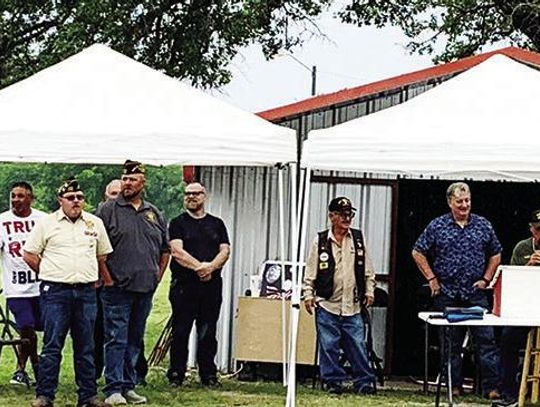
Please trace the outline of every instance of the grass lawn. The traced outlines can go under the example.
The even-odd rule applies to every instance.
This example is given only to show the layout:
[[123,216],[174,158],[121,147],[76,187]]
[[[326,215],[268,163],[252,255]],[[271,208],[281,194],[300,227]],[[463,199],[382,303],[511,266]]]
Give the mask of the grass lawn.
[[[285,404],[286,389],[280,383],[268,382],[242,382],[232,379],[222,379],[223,386],[216,390],[209,390],[201,387],[195,378],[187,381],[186,385],[178,389],[170,388],[164,374],[166,366],[152,368],[147,378],[149,384],[139,388],[140,393],[148,397],[150,406],[174,406],[178,405],[201,406],[281,406]],[[398,386],[389,384],[375,396],[361,397],[351,394],[339,396],[330,396],[320,390],[314,390],[309,386],[302,385],[298,386],[297,406],[322,406],[326,407],[343,406],[426,406],[434,404],[434,395],[422,395],[420,386]],[[15,368],[15,358],[10,348],[4,348],[0,361],[0,407],[11,407],[28,406],[34,397],[34,392],[21,386],[10,385],[9,380]],[[169,314],[169,304],[167,298],[169,282],[166,278],[159,288],[154,300],[154,306],[148,323],[146,340],[148,354],[154,345]],[[71,343],[69,337],[64,350],[64,357],[55,406],[75,406],[77,401],[73,370]],[[459,400],[459,406],[490,405],[485,401],[469,395]],[[98,389],[103,387],[103,378],[98,384]],[[1,303],[5,304],[4,299],[0,298]]]

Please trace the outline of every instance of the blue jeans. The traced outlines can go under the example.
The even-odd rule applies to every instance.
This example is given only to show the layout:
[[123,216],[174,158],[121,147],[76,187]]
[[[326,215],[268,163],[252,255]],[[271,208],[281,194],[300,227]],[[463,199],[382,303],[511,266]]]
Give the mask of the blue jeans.
[[93,332],[96,315],[96,296],[93,284],[70,286],[66,284],[53,283],[42,281],[40,289],[40,301],[41,315],[44,331],[43,346],[40,358],[36,392],[36,396],[44,396],[53,401],[58,386],[60,366],[65,339],[69,330],[72,337],[75,377],[79,402],[85,402],[97,394],[97,390],[95,378]]
[[341,384],[347,377],[340,360],[340,348],[352,367],[352,377],[355,390],[362,390],[368,387],[372,387],[375,382],[375,376],[369,361],[365,337],[364,323],[360,314],[349,316],[341,316],[330,313],[319,306],[316,312],[316,322],[319,346],[319,358],[321,379],[324,383]]
[[[476,356],[480,366],[481,386],[482,392],[486,394],[493,390],[498,389],[500,381],[499,362],[499,351],[495,341],[494,332],[493,327],[485,326],[480,326],[476,327],[470,327],[472,332],[475,345]],[[462,346],[467,328],[457,327],[451,328],[451,336],[452,358],[451,362],[452,378],[452,384],[455,388],[463,386],[462,366]],[[446,306],[456,307],[461,307],[480,306],[488,310],[489,307],[486,295],[482,290],[477,290],[468,299],[464,300],[451,298],[444,294],[440,294],[434,298],[434,305],[437,310],[443,311]]]
[[103,306],[104,326],[104,340],[105,380],[106,384],[104,391],[107,397],[114,393],[124,393],[135,388],[137,381],[136,364],[140,354],[144,337],[146,322],[152,306],[153,292],[147,293],[139,293],[126,291],[115,286],[102,288],[101,297]]

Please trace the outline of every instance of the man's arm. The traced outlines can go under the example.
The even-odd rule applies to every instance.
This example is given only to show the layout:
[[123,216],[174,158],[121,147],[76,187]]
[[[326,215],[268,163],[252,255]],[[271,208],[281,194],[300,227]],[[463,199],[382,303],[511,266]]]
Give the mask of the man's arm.
[[221,268],[225,264],[228,259],[230,255],[230,245],[226,243],[222,243],[219,247],[219,251],[215,258],[210,262],[202,262],[200,267],[196,269],[197,274],[202,281],[207,281],[211,279],[212,273],[216,270]]
[[32,253],[25,251],[23,251],[23,259],[28,265],[38,276],[39,272],[39,268],[41,260],[41,258],[38,254]]
[[367,307],[372,307],[374,300],[374,293],[376,285],[376,274],[374,270],[373,262],[368,254],[366,248],[365,263],[366,264],[365,271],[365,297],[363,300],[363,304]]
[[313,310],[316,306],[314,286],[317,275],[318,247],[318,238],[312,246],[306,262],[306,266],[304,275],[302,291],[303,291],[304,303],[307,312],[311,315],[313,312]]
[[158,281],[162,281],[161,280],[166,269],[169,263],[170,258],[171,256],[169,252],[168,251],[166,252],[162,252],[161,255],[159,263],[159,270]]
[[183,241],[180,239],[175,239],[170,241],[171,252],[172,258],[182,266],[190,269],[195,271],[200,267],[202,263],[189,254],[183,247]]
[[435,296],[439,294],[441,288],[437,277],[432,270],[426,257],[423,253],[413,249],[412,256],[418,268],[421,272],[428,282],[431,291],[431,295]]
[[99,255],[97,256],[98,266],[98,271],[101,278],[103,282],[104,286],[111,286],[115,283],[114,282],[109,271],[106,263],[107,257],[107,255]]
[[501,261],[501,253],[494,255],[489,258],[487,264],[486,269],[482,278],[474,283],[472,286],[481,289],[486,289],[489,285],[493,278],[497,268]]

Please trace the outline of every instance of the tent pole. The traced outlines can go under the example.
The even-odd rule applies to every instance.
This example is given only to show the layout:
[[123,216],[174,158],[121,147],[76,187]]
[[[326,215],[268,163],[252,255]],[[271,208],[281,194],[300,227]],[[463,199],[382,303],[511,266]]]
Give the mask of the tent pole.
[[[291,258],[292,262],[291,267],[291,271],[292,293],[294,293],[294,287],[296,280],[296,263],[298,244],[297,208],[298,207],[297,200],[297,166],[293,164],[294,165],[290,165],[290,199],[291,206],[290,211],[291,222],[290,231],[290,238]],[[290,355],[291,349],[291,343],[290,338],[291,332],[289,328],[288,335],[287,354]],[[293,323],[289,319],[289,324]],[[291,302],[292,300],[292,294],[291,296]]]
[[283,176],[284,167],[279,165],[278,172],[279,217],[279,242],[281,271],[281,300],[282,310],[281,314],[282,322],[282,370],[283,386],[286,386],[287,382],[287,325],[286,316],[287,310],[284,287],[286,279],[285,258],[285,245],[284,238],[285,234],[284,225],[285,221],[284,216],[284,199]]
[[[299,255],[299,247],[300,231],[302,223],[302,214],[304,190],[305,173],[305,169],[299,168],[300,173],[298,177],[296,178],[299,182],[297,193],[297,199],[295,199],[296,205],[296,217],[294,233],[293,260],[293,265],[291,269],[292,289],[292,293],[298,288],[298,272],[300,265],[297,264],[297,260]],[[291,349],[291,331],[289,331],[289,356]],[[289,322],[289,328],[292,329],[293,325],[292,318]],[[292,298],[294,294],[292,294],[291,297],[291,306],[292,304]],[[300,282],[300,288],[301,286],[301,280]]]
[[304,192],[303,197],[301,219],[301,231],[298,243],[299,247],[298,256],[298,260],[295,265],[297,268],[297,274],[295,283],[293,285],[293,292],[291,300],[291,344],[289,356],[289,369],[286,407],[294,407],[296,404],[296,355],[298,335],[298,327],[300,314],[302,281],[304,257],[305,257],[306,235],[309,213],[310,180],[311,170],[307,167],[305,170]]

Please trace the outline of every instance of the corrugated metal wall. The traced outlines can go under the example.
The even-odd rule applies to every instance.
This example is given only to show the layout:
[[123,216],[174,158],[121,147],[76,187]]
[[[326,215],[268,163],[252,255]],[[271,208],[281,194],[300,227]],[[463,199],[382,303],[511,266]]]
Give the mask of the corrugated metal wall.
[[[228,370],[232,367],[231,362],[235,335],[234,328],[234,317],[239,296],[243,295],[250,285],[250,276],[257,273],[257,269],[263,261],[270,259],[278,259],[279,249],[279,226],[278,173],[277,168],[231,167],[205,167],[201,169],[200,179],[209,191],[208,212],[221,217],[227,225],[231,239],[232,255],[224,270],[223,304],[218,329],[218,364],[222,370]],[[284,169],[285,203],[289,202],[289,171]],[[289,205],[286,203],[286,223],[289,223]],[[286,239],[286,249],[290,247]],[[195,360],[191,357],[191,363]]]
[[[234,320],[238,299],[250,287],[250,276],[256,273],[258,268],[263,261],[278,258],[279,243],[278,238],[279,217],[277,168],[203,167],[200,173],[200,178],[209,191],[208,212],[223,218],[229,230],[232,248],[232,256],[224,270],[224,300],[218,328],[218,362],[221,370],[231,370],[235,333]],[[317,231],[326,227],[328,201],[333,197],[339,195],[349,196],[357,206],[360,215],[354,223],[365,231],[367,243],[378,274],[388,274],[390,269],[391,187],[375,185],[341,184],[316,182],[312,184],[308,229],[308,241],[312,241]],[[386,310],[377,310],[374,316],[375,348],[379,355],[384,355],[384,347]],[[288,171],[285,171],[286,221],[290,220]],[[285,247],[289,250],[288,235]],[[190,360],[193,365],[193,355]]]

